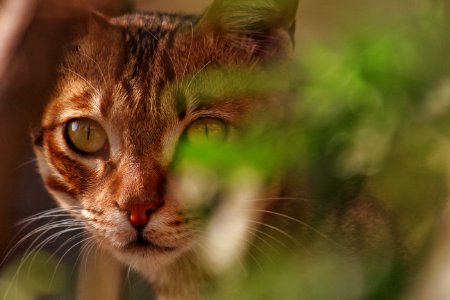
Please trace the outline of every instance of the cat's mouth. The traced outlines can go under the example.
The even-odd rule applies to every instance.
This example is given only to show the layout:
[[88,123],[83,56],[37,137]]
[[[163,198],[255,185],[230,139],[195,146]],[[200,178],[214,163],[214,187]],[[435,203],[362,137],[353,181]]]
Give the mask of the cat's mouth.
[[151,250],[161,252],[169,252],[173,251],[177,249],[176,247],[166,246],[160,245],[144,237],[144,236],[140,230],[135,240],[127,244],[124,248],[127,250]]

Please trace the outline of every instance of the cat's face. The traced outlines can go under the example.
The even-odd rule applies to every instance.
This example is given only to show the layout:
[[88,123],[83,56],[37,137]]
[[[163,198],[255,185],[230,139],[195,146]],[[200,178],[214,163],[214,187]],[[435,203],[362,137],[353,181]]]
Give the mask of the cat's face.
[[[235,248],[226,235],[233,233],[237,244],[245,240],[245,220],[250,218],[252,202],[244,202],[260,193],[259,183],[254,180],[248,191],[240,190],[242,194],[224,193],[217,179],[207,170],[183,163],[183,158],[179,156],[179,149],[183,143],[192,146],[209,142],[218,147],[232,139],[236,139],[257,108],[263,106],[262,100],[247,93],[238,96],[225,91],[233,79],[223,77],[223,86],[217,83],[221,73],[234,68],[252,68],[272,61],[285,55],[290,45],[290,36],[281,23],[260,31],[234,23],[227,24],[227,19],[213,6],[204,18],[198,19],[191,17],[158,14],[129,16],[108,20],[96,15],[70,46],[61,69],[61,75],[53,97],[46,109],[35,144],[41,174],[48,189],[61,205],[76,215],[102,246],[111,250],[119,257],[138,268],[142,265],[167,263],[176,259],[204,240],[225,240],[229,248]],[[242,217],[230,221],[230,228],[220,228],[221,220],[229,214]],[[206,207],[215,211],[206,215],[198,212]],[[207,73],[216,69],[216,77],[213,81]],[[205,97],[205,93],[221,97]],[[211,88],[222,92],[211,93]]]

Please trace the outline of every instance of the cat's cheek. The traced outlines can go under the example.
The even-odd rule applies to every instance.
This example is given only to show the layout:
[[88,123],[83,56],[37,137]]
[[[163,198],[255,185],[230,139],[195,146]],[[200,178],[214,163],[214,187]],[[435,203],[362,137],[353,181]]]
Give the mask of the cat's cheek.
[[79,204],[78,200],[67,194],[63,192],[60,192],[49,190],[50,194],[55,198],[60,207],[64,208],[65,209],[70,212],[71,210],[76,209],[79,205]]
[[79,202],[74,196],[69,193],[63,183],[63,177],[57,172],[55,168],[50,165],[44,155],[40,149],[34,149],[37,157],[37,162],[38,168],[47,189],[57,202],[60,207],[70,210],[74,208],[79,206]]
[[96,237],[104,243],[110,244],[114,247],[120,248],[124,247],[136,238],[136,232],[131,228],[133,227],[127,225],[125,217],[123,213],[112,210],[113,209],[98,211],[100,210],[93,209],[86,207],[82,214],[87,226],[87,229]]
[[169,203],[155,214],[154,214],[147,225],[144,230],[144,234],[146,238],[160,245],[176,248],[180,248],[184,246],[190,238],[189,227],[185,220],[178,212],[179,206]]

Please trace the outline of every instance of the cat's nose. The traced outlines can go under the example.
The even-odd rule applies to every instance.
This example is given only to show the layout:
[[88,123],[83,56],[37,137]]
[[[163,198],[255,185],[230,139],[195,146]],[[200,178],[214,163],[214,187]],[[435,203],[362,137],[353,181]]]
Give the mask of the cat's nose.
[[129,215],[129,220],[132,226],[136,228],[136,229],[140,229],[144,228],[147,224],[151,215],[163,205],[159,202],[153,202],[147,201],[149,202],[137,203],[127,203],[121,206],[122,209],[128,211]]

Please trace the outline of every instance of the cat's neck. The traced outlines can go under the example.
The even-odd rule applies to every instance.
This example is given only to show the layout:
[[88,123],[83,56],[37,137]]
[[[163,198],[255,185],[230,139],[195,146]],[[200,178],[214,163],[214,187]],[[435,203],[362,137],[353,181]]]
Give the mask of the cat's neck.
[[198,263],[202,259],[199,255],[199,249],[192,249],[176,260],[165,265],[157,264],[150,261],[146,264],[139,263],[133,266],[151,285],[154,292],[157,296],[157,300],[200,300],[205,299],[204,296],[210,288],[211,284],[211,278],[213,277],[212,270],[208,270],[206,264]]

